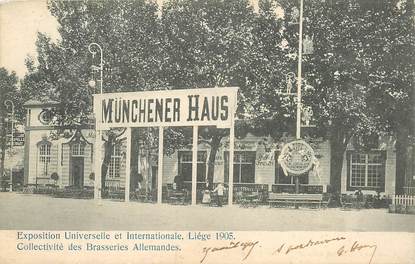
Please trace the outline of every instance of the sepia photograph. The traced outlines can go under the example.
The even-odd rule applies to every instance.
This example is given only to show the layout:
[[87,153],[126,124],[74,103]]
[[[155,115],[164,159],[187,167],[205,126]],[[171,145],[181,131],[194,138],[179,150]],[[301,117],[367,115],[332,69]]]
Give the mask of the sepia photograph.
[[[187,245],[212,241],[228,241],[225,247],[204,247],[194,261],[178,257],[162,259],[163,253],[148,263],[264,263],[255,254],[262,242],[255,234],[268,240],[276,232],[286,232],[287,239],[309,232],[347,232],[367,237],[375,231],[378,245],[351,240],[351,249],[339,244],[348,238],[342,233],[306,240],[298,245],[285,243],[272,251],[274,255],[286,249],[285,255],[301,249],[336,243],[337,263],[347,263],[340,256],[374,251],[370,257],[352,263],[413,263],[409,255],[383,261],[374,254],[381,249],[382,237],[405,237],[409,249],[415,244],[415,0],[26,0],[0,0],[0,231],[0,238],[11,237],[18,244],[10,252],[61,251],[58,241],[85,241],[81,251],[152,251],[182,251],[181,244],[166,244],[162,248],[145,244],[114,244],[108,249],[88,242],[117,239],[117,230],[124,241],[183,241]],[[245,258],[234,260],[224,258],[212,262],[218,251],[240,248]],[[31,242],[40,240],[57,241],[54,245],[40,246]],[[14,260],[5,258],[6,263],[23,263],[18,257]],[[301,261],[283,259],[281,263],[308,263]],[[318,263],[317,254],[310,253],[312,263]],[[250,242],[234,242],[240,237],[248,237]]]

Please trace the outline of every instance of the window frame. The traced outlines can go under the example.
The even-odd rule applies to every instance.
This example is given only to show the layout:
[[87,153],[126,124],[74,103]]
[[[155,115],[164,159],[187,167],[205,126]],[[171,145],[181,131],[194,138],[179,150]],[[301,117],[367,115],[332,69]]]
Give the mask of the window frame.
[[[51,163],[51,143],[47,141],[39,143],[38,146],[38,165],[41,171],[40,175],[41,179],[42,177],[46,178],[49,177],[48,172],[49,166]],[[43,151],[41,150],[44,148],[45,148]]]
[[[183,174],[183,165],[188,166],[190,165],[190,169],[192,165],[192,162],[193,154],[191,150],[181,150],[179,151],[178,152],[178,174],[181,175],[184,181],[192,181],[191,176],[190,174],[190,179]],[[207,166],[207,151],[205,150],[199,150],[197,154],[197,176],[202,175],[203,175],[203,181],[201,181],[201,176],[197,178],[197,182],[205,182],[206,180]],[[183,156],[186,155],[188,159],[188,160],[183,161]]]
[[[372,190],[377,191],[384,192],[385,188],[386,159],[386,151],[378,150],[374,150],[365,152],[351,151],[346,151],[347,159],[347,182],[346,186],[347,191],[364,190]],[[363,169],[363,179],[364,185],[356,185],[356,183],[353,183],[354,175],[354,166],[361,166]],[[377,186],[373,186],[369,185],[370,167],[376,166],[375,167],[378,171],[379,176],[377,176],[376,180],[379,184]],[[378,155],[379,162],[373,162],[369,160],[369,155]],[[354,159],[354,155],[364,155],[364,162],[359,160],[355,162]],[[361,160],[361,157],[357,158]],[[362,182],[362,179],[359,180]]]
[[121,177],[121,170],[123,154],[122,152],[122,148],[121,144],[114,144],[113,149],[108,167],[108,174],[107,172],[108,179],[120,179]]
[[70,145],[71,157],[84,157],[85,155],[85,150],[86,144],[85,144],[81,142],[77,142],[79,143],[74,143]]
[[[241,150],[243,151],[234,151],[234,160],[233,164],[234,168],[233,183],[245,184],[256,183],[256,151],[247,151]],[[253,181],[242,182],[242,173],[243,165],[248,165],[252,166],[253,173],[252,180]],[[224,151],[224,176],[225,182],[229,182],[229,151]],[[255,158],[250,162],[248,161],[242,161],[241,155],[245,153],[247,153],[247,155],[252,155],[250,156]],[[237,181],[235,181],[235,174],[238,170],[239,171],[239,175],[238,176]],[[239,165],[239,168],[234,167]]]

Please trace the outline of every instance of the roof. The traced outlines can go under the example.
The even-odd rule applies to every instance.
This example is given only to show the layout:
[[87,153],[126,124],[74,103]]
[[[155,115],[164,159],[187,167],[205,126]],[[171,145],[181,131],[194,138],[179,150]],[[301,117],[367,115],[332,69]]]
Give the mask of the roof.
[[24,103],[24,106],[27,107],[40,107],[51,106],[59,104],[59,102],[51,100],[45,101],[41,101],[33,99],[31,99]]

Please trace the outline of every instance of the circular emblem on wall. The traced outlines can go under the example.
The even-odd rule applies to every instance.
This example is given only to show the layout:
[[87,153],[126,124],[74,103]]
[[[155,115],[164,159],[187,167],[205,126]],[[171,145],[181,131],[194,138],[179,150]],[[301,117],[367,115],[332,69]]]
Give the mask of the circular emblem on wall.
[[47,125],[51,123],[52,119],[52,115],[51,111],[44,109],[40,112],[40,113],[38,117],[39,120],[42,124]]
[[309,171],[313,165],[315,157],[314,151],[309,144],[302,140],[297,140],[291,142],[284,145],[279,156],[278,161],[286,173],[287,172],[291,173],[295,175],[299,175]]

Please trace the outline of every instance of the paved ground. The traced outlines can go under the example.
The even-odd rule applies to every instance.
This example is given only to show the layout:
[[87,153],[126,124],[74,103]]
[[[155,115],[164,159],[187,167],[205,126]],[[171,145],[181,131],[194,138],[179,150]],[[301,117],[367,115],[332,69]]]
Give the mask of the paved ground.
[[48,196],[11,193],[0,193],[0,229],[63,230],[236,230],[264,230],[287,231],[291,230],[306,231],[394,231],[415,232],[415,215],[389,214],[386,209],[372,209],[344,211],[336,208],[322,210],[312,209],[284,209],[263,207],[251,208],[241,208],[237,206],[217,208],[217,207],[168,205],[145,204],[133,202],[128,203],[105,200],[99,203],[93,200],[85,200],[54,198]]

